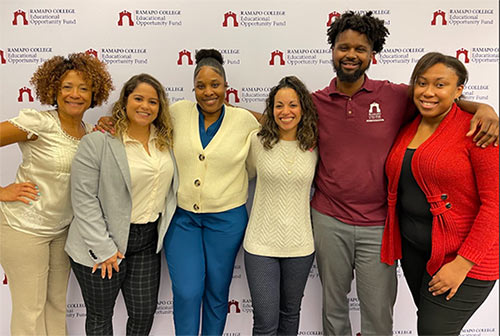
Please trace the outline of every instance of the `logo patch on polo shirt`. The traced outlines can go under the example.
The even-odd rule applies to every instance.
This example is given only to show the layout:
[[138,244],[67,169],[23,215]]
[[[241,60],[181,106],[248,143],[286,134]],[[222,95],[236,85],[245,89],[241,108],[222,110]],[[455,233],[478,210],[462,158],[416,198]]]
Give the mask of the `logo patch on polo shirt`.
[[376,102],[374,102],[370,104],[368,111],[368,117],[366,121],[367,122],[383,122],[384,120],[382,113],[382,109],[381,111],[379,104]]

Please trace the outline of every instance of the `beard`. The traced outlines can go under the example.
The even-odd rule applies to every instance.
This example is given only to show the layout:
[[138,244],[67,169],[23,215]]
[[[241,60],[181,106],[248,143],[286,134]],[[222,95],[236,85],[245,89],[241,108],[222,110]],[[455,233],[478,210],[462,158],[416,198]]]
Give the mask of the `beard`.
[[338,67],[334,61],[333,62],[333,67],[338,79],[343,82],[352,83],[356,82],[361,76],[363,76],[366,71],[370,66],[371,62],[369,62],[367,66],[364,68],[361,67],[351,73],[346,73],[342,68],[340,63],[339,61]]

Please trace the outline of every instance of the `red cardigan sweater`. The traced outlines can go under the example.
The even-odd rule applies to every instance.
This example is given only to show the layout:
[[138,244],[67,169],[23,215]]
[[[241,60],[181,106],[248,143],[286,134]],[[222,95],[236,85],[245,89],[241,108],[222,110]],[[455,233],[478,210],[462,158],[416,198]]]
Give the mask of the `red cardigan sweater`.
[[[454,104],[434,133],[415,151],[411,167],[416,181],[425,194],[433,215],[432,230],[432,252],[426,268],[430,275],[434,274],[445,264],[453,260],[458,254],[475,264],[466,276],[481,280],[495,280],[499,278],[499,148],[491,146],[484,149],[477,147],[470,138],[466,137],[472,115],[461,110]],[[388,178],[388,213],[382,242],[381,261],[390,264],[401,257],[401,240],[397,212],[397,191],[404,153],[416,132],[422,116],[418,116],[414,121],[401,130],[390,152],[386,162],[386,174]]]

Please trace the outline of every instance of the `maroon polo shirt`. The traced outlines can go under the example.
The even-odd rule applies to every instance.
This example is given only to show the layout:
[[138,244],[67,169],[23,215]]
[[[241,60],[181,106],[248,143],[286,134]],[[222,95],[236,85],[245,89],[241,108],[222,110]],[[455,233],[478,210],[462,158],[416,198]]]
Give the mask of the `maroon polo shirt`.
[[370,80],[365,75],[365,81],[360,90],[350,97],[338,91],[336,85],[336,77],[332,80],[329,86],[312,94],[319,116],[318,126],[319,130],[319,164],[315,179],[315,191],[311,204],[315,210],[349,224],[367,226],[384,225],[387,211],[387,187],[384,166],[389,151],[401,126],[415,115],[415,108],[408,94],[408,86],[403,84],[395,84],[388,81]]

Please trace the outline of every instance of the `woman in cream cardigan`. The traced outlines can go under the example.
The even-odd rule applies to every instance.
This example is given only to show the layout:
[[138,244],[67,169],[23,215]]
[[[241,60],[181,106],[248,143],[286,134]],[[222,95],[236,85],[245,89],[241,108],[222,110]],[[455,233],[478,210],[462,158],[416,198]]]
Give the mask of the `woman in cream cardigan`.
[[225,94],[227,86],[222,56],[217,50],[200,50],[196,55],[197,63],[194,74],[194,87],[196,102],[182,101],[172,105],[171,110],[174,128],[174,151],[179,169],[178,207],[165,238],[165,250],[171,278],[174,298],[174,320],[176,335],[199,335],[200,310],[202,306],[202,335],[222,335],[226,321],[229,287],[231,282],[235,258],[240,247],[248,219],[245,203],[247,199],[248,179],[245,163],[249,148],[249,133],[260,126],[252,114],[245,110],[224,105]]

